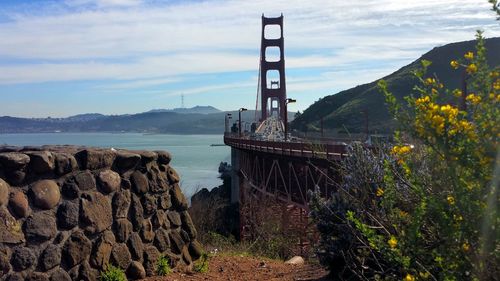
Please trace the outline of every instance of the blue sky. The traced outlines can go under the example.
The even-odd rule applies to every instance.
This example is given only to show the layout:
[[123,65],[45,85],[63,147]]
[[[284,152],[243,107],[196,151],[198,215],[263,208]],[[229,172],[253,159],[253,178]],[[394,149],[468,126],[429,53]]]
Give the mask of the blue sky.
[[476,29],[484,29],[486,38],[500,36],[500,25],[486,0],[353,0],[215,1],[104,0],[0,0],[0,115],[31,117],[61,117],[82,113],[95,112],[107,114],[137,113],[156,108],[173,108],[181,106],[181,94],[185,94],[185,106],[211,105],[223,110],[229,110],[241,107],[255,108],[260,43],[261,15],[276,16],[283,12],[285,18],[285,56],[288,96],[297,99],[297,103],[290,106],[289,110],[303,110],[319,98],[384,76],[411,62],[433,47],[453,42],[473,39]]

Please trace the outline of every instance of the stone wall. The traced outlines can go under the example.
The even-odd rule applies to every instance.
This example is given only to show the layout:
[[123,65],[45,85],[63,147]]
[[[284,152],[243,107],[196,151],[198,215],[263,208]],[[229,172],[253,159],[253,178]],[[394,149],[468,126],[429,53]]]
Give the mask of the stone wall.
[[96,280],[101,272],[112,264],[125,270],[129,279],[138,279],[155,274],[157,260],[162,255],[168,256],[174,267],[189,267],[201,254],[201,246],[196,240],[196,230],[187,211],[188,204],[179,187],[179,176],[169,164],[172,156],[166,151],[132,151],[65,146],[21,147],[4,147],[0,148],[0,280]]

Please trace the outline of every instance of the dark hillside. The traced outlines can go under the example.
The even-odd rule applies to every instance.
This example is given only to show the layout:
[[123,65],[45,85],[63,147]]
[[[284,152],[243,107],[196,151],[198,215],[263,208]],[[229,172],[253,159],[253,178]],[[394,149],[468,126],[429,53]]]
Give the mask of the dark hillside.
[[[331,133],[342,132],[345,126],[350,133],[363,132],[365,124],[365,116],[363,112],[367,112],[370,132],[391,132],[394,128],[394,123],[387,110],[384,100],[377,87],[377,81],[365,84],[322,98],[305,110],[302,115],[292,122],[292,128],[301,131],[319,131],[321,117],[323,117],[323,128]],[[475,41],[465,41],[434,48],[412,63],[383,78],[388,82],[389,89],[400,99],[413,93],[413,88],[416,82],[412,72],[418,68],[422,59],[432,61],[428,74],[434,74],[449,88],[459,88],[461,79],[461,73],[452,69],[449,64],[451,60],[462,57],[464,53],[475,49]],[[500,66],[500,38],[486,39],[486,46],[488,50],[488,63],[492,66]]]

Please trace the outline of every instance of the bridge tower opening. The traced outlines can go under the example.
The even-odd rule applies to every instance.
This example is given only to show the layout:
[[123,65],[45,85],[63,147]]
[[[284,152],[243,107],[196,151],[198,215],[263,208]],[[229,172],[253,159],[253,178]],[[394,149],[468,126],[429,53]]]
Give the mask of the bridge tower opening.
[[283,25],[283,13],[281,16],[273,18],[262,16],[261,58],[260,63],[261,107],[261,122],[273,115],[277,116],[282,120],[286,120],[286,94],[285,71],[284,48]]

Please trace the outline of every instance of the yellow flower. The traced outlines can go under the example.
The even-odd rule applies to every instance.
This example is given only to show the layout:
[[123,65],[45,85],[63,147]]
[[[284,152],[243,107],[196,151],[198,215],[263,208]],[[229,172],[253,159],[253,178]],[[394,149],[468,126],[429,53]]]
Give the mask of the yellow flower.
[[423,104],[426,103],[430,102],[430,97],[428,96],[423,96],[425,97],[418,98],[415,102],[416,105],[418,106]]
[[388,243],[390,247],[390,248],[394,248],[396,247],[398,243],[397,239],[393,236],[391,236],[391,237],[388,241]]
[[400,210],[402,211],[399,211],[399,215],[402,217],[407,217],[408,215],[408,213],[404,211]]
[[490,77],[495,78],[499,76],[500,76],[500,73],[498,71],[494,71],[490,73]]
[[407,281],[415,281],[415,277],[413,275],[409,274],[407,274],[405,278],[402,280]]
[[471,64],[468,66],[467,65],[466,71],[468,74],[472,74],[476,72],[477,72],[477,66],[473,63]]
[[474,53],[469,51],[470,52],[468,52],[464,55],[464,59],[465,58],[469,60],[472,60],[474,57]]
[[424,83],[427,85],[431,85],[436,83],[436,80],[433,78],[426,78]]
[[460,215],[456,215],[454,214],[453,216],[454,220],[458,222],[463,221],[463,217]]
[[419,276],[424,279],[428,279],[430,277],[430,273],[428,272],[419,272]]
[[500,90],[500,79],[498,79],[494,82],[493,87],[495,90]]
[[451,67],[454,69],[458,69],[460,65],[456,60],[452,60],[450,63]]
[[462,244],[462,249],[466,252],[468,252],[470,249],[470,245],[466,242]]
[[433,93],[431,94],[437,95],[438,94],[438,90],[434,88],[432,88],[431,92]]
[[449,195],[447,196],[447,200],[450,205],[454,205],[455,203],[455,198],[453,196]]
[[453,91],[453,95],[456,97],[461,97],[462,95],[462,91],[458,89],[456,89]]
[[384,190],[382,188],[378,187],[376,191],[376,196],[380,197],[383,196],[384,192]]
[[479,103],[481,101],[481,97],[476,95],[473,93],[469,94],[466,98],[466,100],[470,102],[475,105]]

